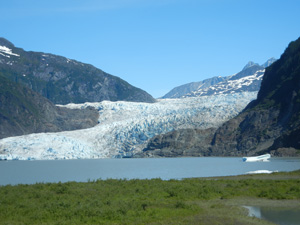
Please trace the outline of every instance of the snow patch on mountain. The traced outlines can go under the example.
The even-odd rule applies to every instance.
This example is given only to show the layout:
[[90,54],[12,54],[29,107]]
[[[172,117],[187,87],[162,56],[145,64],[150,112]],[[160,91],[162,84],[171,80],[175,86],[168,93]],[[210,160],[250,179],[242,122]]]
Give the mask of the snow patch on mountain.
[[180,99],[162,99],[155,103],[115,102],[105,101],[97,103],[70,104],[59,107],[79,108],[94,107],[99,111],[99,124],[92,128],[80,130],[55,133],[41,133],[7,138],[0,140],[0,159],[5,160],[26,160],[35,159],[39,160],[60,159],[99,158],[108,158],[130,156],[142,150],[147,141],[156,135],[166,133],[173,130],[183,128],[200,128],[218,127],[224,122],[238,114],[250,101],[256,98],[258,92],[245,92],[241,93],[228,94]]
[[[264,64],[260,65],[252,61],[250,61],[245,65],[241,71],[232,75],[223,77],[221,76],[213,77],[202,81],[185,84],[174,88],[169,92],[161,98],[174,98],[191,97],[207,95],[212,95],[226,93],[231,93],[243,91],[258,91],[260,87],[261,81],[261,77],[251,82],[252,76],[257,72],[263,70],[267,67],[274,63],[277,59],[273,58],[269,58]],[[251,81],[247,82],[251,85],[245,85],[243,89],[237,88],[229,88],[233,85],[226,85],[226,81],[231,80],[235,80],[249,76],[249,80]],[[219,87],[214,85],[220,84]],[[223,89],[221,88],[222,84],[224,87]],[[212,87],[210,91],[209,87]],[[215,89],[216,91],[211,91]],[[216,90],[221,90],[219,92]],[[228,88],[228,90],[225,89]]]
[[204,89],[200,89],[191,93],[185,95],[183,98],[201,96],[215,95],[222,94],[235,93],[247,91],[255,91],[259,90],[259,89],[265,70],[258,70],[252,75],[247,76],[239,78],[240,79],[232,79],[235,77],[233,76],[226,80],[222,82],[216,84]]
[[163,99],[170,98],[179,98],[189,93],[196,91],[200,89],[208,88],[208,87],[216,84],[227,79],[226,77],[216,76],[218,77],[214,77],[198,82],[194,82],[186,84],[173,88],[172,90],[162,97]]
[[20,57],[20,55],[16,54],[11,51],[13,50],[5,46],[0,46],[0,55],[4,56],[5,57],[10,58],[10,56],[15,56]]

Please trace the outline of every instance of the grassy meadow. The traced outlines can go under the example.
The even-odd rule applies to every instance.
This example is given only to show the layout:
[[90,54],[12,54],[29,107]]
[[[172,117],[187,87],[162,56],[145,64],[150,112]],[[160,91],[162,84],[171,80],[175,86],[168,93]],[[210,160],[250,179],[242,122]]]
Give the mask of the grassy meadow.
[[271,224],[271,223],[247,216],[248,211],[240,206],[247,205],[293,206],[300,209],[300,170],[287,173],[281,173],[212,178],[199,178],[163,181],[159,179],[143,180],[117,180],[113,179],[92,181],[85,183],[70,182],[64,183],[39,183],[32,185],[0,186],[0,224]]

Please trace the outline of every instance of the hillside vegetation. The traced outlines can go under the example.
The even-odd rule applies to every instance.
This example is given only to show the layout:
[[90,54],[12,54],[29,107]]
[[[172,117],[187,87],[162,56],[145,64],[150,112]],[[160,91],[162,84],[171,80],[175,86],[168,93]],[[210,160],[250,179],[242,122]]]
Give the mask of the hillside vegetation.
[[300,193],[300,171],[286,173],[276,173],[269,175],[252,175],[232,177],[174,180],[164,181],[159,179],[147,180],[100,180],[83,183],[70,182],[66,183],[40,183],[33,185],[4,186],[0,187],[0,224],[211,224],[268,224],[267,222],[247,216],[247,211],[240,207],[250,201],[254,203],[270,201],[275,205],[299,207]]

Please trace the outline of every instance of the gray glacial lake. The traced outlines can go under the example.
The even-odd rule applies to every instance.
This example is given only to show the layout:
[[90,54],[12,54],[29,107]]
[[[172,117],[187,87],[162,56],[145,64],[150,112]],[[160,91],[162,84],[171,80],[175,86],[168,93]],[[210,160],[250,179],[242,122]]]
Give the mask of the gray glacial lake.
[[110,178],[119,179],[145,179],[160,178],[165,180],[172,179],[177,179],[197,177],[207,177],[237,175],[244,174],[251,171],[261,170],[278,171],[291,171],[300,169],[300,158],[271,158],[269,162],[243,162],[241,157],[197,157],[193,158],[159,158],[99,159],[64,160],[32,161],[0,161],[0,169],[1,173],[0,180],[0,185],[32,184],[37,183],[78,181],[76,182],[86,182],[89,180],[106,179]]
[[299,209],[293,208],[270,207],[265,207],[249,206],[243,206],[249,210],[249,216],[255,217],[273,222],[276,224],[283,225],[300,225],[300,214]]

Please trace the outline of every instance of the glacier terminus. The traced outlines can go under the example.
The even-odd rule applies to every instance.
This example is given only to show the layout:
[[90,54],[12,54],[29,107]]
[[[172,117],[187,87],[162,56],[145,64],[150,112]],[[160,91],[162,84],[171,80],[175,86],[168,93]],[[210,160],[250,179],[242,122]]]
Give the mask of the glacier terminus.
[[5,138],[0,140],[0,160],[41,160],[64,159],[114,158],[130,157],[139,152],[146,146],[148,140],[156,135],[166,133],[177,129],[192,128],[204,129],[213,127],[216,128],[226,121],[237,115],[252,100],[256,98],[258,92],[241,92],[239,93],[214,95],[175,99],[160,99],[155,103],[145,103],[118,101],[119,102],[104,101],[95,103],[91,103],[60,105],[60,107],[79,108],[93,107],[97,109],[99,113],[99,119],[98,124],[94,127],[86,129],[53,133],[39,133],[21,136]]

